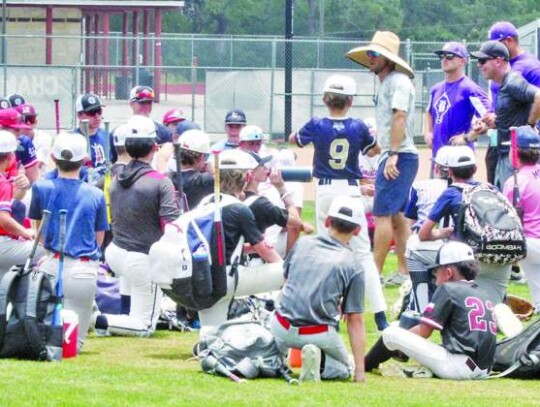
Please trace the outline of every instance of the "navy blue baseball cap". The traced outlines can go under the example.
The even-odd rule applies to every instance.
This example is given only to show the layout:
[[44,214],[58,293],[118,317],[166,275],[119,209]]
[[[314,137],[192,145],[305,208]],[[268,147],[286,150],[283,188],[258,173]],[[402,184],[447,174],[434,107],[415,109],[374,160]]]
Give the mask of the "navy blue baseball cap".
[[185,131],[190,130],[196,129],[197,130],[201,130],[200,126],[196,123],[191,121],[186,120],[179,123],[176,128],[176,133],[178,136],[182,135]]
[[[527,149],[540,149],[540,136],[532,127],[528,126],[519,126],[516,131],[517,138],[516,143],[518,148]],[[511,145],[511,141],[506,141],[500,144],[504,145]]]
[[228,112],[225,117],[225,124],[246,124],[246,118],[245,114],[242,110],[238,109],[235,109]]

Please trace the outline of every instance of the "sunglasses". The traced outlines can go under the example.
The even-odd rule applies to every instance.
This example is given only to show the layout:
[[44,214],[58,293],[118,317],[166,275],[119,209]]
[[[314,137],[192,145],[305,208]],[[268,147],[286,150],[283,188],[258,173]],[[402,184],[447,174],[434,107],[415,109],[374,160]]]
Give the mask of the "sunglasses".
[[482,66],[489,61],[492,60],[497,59],[494,57],[490,57],[488,58],[482,58],[477,60],[477,63]]
[[144,89],[136,93],[136,98],[139,99],[154,99],[154,93],[151,91],[147,89]]
[[91,117],[95,117],[97,115],[102,115],[102,108],[98,108],[96,109],[95,109],[85,112],[86,115]]
[[31,125],[36,124],[37,120],[37,117],[35,116],[23,116],[24,123],[27,124]]
[[377,51],[370,51],[372,50],[366,52],[366,53],[369,58],[376,58],[381,56],[381,53]]
[[450,60],[450,61],[459,56],[456,55],[451,53],[446,53],[444,54],[439,54],[439,58],[441,61],[447,59],[445,60]]

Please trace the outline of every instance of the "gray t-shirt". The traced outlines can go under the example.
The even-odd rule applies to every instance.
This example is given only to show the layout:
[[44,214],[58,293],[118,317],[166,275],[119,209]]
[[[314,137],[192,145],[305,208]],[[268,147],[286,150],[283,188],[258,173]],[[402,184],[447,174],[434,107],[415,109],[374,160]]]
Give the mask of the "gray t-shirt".
[[295,326],[318,325],[328,325],[337,326],[340,313],[340,302],[343,297],[342,313],[362,313],[364,309],[364,274],[355,264],[352,250],[339,241],[327,235],[320,235],[311,237],[304,237],[299,240],[285,261],[284,267],[286,282],[282,290],[278,311]]
[[176,219],[180,213],[175,197],[174,188],[170,179],[152,169],[148,164],[134,160],[125,166],[112,181],[110,188],[110,195],[113,225],[113,241],[115,245],[126,250],[148,254],[151,245],[161,238],[163,225]]
[[390,150],[390,127],[393,110],[400,110],[408,113],[405,131],[405,135],[399,147],[399,152],[413,153],[417,153],[413,138],[414,134],[414,128],[413,124],[415,100],[415,90],[412,82],[407,75],[393,70],[381,83],[375,99],[376,108],[377,136],[378,143],[381,145],[382,152],[384,153]]

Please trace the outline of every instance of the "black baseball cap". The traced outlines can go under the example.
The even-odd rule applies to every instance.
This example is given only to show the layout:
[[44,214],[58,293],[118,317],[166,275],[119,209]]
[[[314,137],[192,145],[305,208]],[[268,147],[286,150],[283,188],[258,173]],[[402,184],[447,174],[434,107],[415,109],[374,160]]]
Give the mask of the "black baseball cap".
[[92,93],[86,93],[79,96],[76,101],[76,109],[77,113],[88,112],[104,106],[101,102],[98,96]]
[[21,95],[16,93],[14,93],[10,95],[9,94],[8,98],[10,102],[12,107],[16,107],[25,104],[26,102],[25,98]]
[[504,61],[509,61],[509,52],[505,45],[498,41],[491,40],[483,43],[479,51],[474,52],[470,53],[472,58],[479,59],[500,58],[506,60]]
[[8,98],[2,97],[0,95],[0,110],[8,109],[12,107],[10,102]]
[[246,124],[246,118],[245,114],[242,110],[238,109],[235,109],[228,112],[225,117],[225,124]]

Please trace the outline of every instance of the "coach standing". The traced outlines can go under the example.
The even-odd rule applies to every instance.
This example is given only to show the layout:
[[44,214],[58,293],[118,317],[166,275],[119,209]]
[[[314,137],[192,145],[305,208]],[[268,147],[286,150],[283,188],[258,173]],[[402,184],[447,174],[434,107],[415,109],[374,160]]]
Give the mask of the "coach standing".
[[395,33],[377,31],[369,45],[353,49],[347,53],[348,58],[366,67],[379,77],[380,87],[375,98],[378,139],[382,152],[375,184],[375,193],[373,213],[376,220],[376,226],[374,238],[374,256],[379,272],[382,273],[385,260],[390,248],[392,237],[394,237],[398,262],[397,281],[404,281],[408,278],[404,251],[409,232],[408,225],[403,213],[407,203],[408,193],[418,170],[418,155],[413,138],[413,121],[415,102],[415,90],[411,80],[414,76],[413,71],[405,61],[399,57],[399,39]]
[[494,185],[501,190],[506,180],[512,175],[513,169],[509,159],[509,146],[504,144],[510,140],[510,127],[515,126],[529,125],[534,126],[540,117],[540,89],[530,84],[517,72],[511,69],[509,62],[510,55],[507,48],[498,41],[486,41],[481,47],[479,51],[471,53],[472,57],[476,59],[479,69],[486,80],[491,80],[499,85],[499,89],[494,113],[489,113],[482,118],[488,127],[497,129],[497,140],[498,160],[495,170]]
[[462,145],[466,144],[473,148],[472,142],[486,129],[481,123],[471,126],[472,121],[475,115],[480,118],[486,112],[491,111],[491,104],[484,90],[477,84],[465,75],[464,71],[468,58],[468,52],[463,44],[456,42],[447,42],[442,49],[434,52],[439,58],[446,79],[438,83],[430,89],[430,99],[426,114],[426,129],[424,135],[425,142],[432,147],[432,158],[436,157],[438,150],[445,145]]

